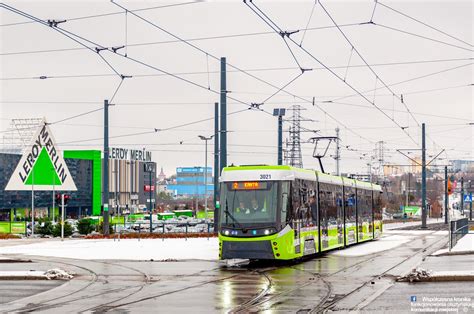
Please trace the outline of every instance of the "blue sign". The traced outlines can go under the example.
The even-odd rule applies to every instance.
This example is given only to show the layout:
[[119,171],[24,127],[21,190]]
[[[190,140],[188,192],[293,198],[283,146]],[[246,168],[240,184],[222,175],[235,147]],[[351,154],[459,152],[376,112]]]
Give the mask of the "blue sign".
[[467,203],[471,203],[472,201],[471,195],[470,194],[466,194],[464,197],[464,202]]
[[417,299],[416,296],[411,296],[410,298],[411,302],[416,302]]

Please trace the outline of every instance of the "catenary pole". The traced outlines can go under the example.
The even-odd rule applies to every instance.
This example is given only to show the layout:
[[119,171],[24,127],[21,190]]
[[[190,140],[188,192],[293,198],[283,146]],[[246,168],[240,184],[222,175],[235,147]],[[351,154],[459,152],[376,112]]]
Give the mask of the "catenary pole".
[[[153,231],[152,226],[153,207],[152,192],[152,172],[150,167],[149,170],[149,197],[150,211],[149,209],[150,214],[149,219],[150,217],[150,233],[154,232]],[[154,190],[154,187],[153,188]]]
[[32,225],[31,228],[31,235],[33,238],[34,234],[34,226],[35,222],[34,217],[34,208],[35,204],[34,199],[34,171],[32,171],[32,193],[31,197],[32,201],[31,216]]
[[207,191],[207,174],[208,176],[207,161],[208,161],[207,158],[208,151],[207,150],[207,144],[208,140],[206,137],[205,142],[205,163],[204,176],[205,174],[204,181],[205,188],[204,190],[205,198],[204,203],[205,201],[205,213],[207,213],[207,196],[208,198]]
[[64,239],[64,233],[65,215],[65,209],[64,198],[64,194],[61,194],[61,206],[62,210],[61,215],[61,241],[65,240]]
[[444,212],[445,218],[444,223],[447,224],[448,224],[448,217],[449,207],[448,209],[449,204],[449,200],[448,185],[448,175],[447,166],[444,167],[445,181],[445,191],[444,208]]
[[220,106],[221,110],[220,115],[220,171],[227,166],[227,98],[226,75],[226,59],[227,58],[223,57],[219,60],[221,61],[220,76]]
[[336,175],[339,176],[340,174],[340,145],[339,132],[340,130],[338,126],[335,130],[336,132]]
[[215,102],[214,126],[214,230],[217,230],[218,210],[217,201],[218,203],[219,187],[219,178],[220,174],[219,159],[219,137],[220,139],[219,132],[219,103]]
[[470,198],[469,213],[470,211],[469,216],[469,220],[472,220],[472,201],[473,203],[472,196],[472,183],[473,182],[469,181],[469,187],[470,193],[469,191]]
[[427,222],[426,203],[426,153],[425,132],[425,123],[422,123],[422,223],[421,228],[426,230],[427,226]]
[[281,114],[279,114],[278,117],[278,165],[283,165],[283,146],[282,142],[283,132],[282,127],[283,129],[283,119]]
[[464,179],[465,178],[461,177],[461,204],[460,211],[461,209],[461,213],[464,217]]
[[52,172],[53,178],[53,183],[52,204],[52,221],[55,222],[55,172],[54,168],[52,168],[53,170],[53,174]]
[[108,113],[109,105],[108,100],[104,100],[104,148],[103,146],[104,153],[103,166],[104,164],[103,175],[103,235],[109,235],[109,214],[108,210],[109,194],[109,136]]

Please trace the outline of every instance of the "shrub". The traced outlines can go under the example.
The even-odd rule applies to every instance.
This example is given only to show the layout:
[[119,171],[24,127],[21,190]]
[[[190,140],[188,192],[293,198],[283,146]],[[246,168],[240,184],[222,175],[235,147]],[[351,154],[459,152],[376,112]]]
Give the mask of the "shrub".
[[[102,234],[103,234],[103,223],[102,220],[99,224],[98,228],[98,232]],[[109,224],[109,234],[113,234],[113,228],[111,224]]]
[[[72,235],[72,227],[69,223],[65,222],[64,225],[64,237],[68,237],[68,236]],[[59,223],[53,227],[52,234],[55,237],[60,237],[61,235],[61,224]]]
[[77,225],[78,231],[81,234],[86,235],[90,233],[95,230],[95,226],[93,225],[92,224],[90,219],[80,219]]
[[44,236],[45,235],[49,235],[53,234],[53,231],[54,227],[51,222],[52,221],[46,221],[41,225],[35,226],[35,231],[36,233]]

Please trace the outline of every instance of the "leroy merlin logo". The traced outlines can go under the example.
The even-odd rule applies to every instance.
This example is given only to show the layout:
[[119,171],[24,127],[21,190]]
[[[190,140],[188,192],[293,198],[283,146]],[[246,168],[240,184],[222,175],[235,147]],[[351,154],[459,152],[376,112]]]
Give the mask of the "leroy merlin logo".
[[38,130],[32,139],[30,144],[25,150],[23,155],[7,185],[5,190],[28,190],[34,188],[36,190],[51,190],[55,188],[59,190],[77,190],[64,160],[56,147],[54,139],[48,126],[45,122]]
[[47,129],[44,125],[31,148],[31,150],[26,159],[23,163],[19,173],[21,180],[27,185],[60,185],[65,182],[67,176],[63,162],[59,161],[59,156]]

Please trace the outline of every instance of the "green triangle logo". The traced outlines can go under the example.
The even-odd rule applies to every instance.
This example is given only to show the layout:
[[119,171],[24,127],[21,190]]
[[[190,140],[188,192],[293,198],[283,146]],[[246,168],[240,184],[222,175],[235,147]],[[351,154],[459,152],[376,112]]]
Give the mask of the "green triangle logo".
[[45,148],[43,147],[26,181],[25,180],[25,185],[54,185],[58,186],[62,185],[62,184],[53,164]]

